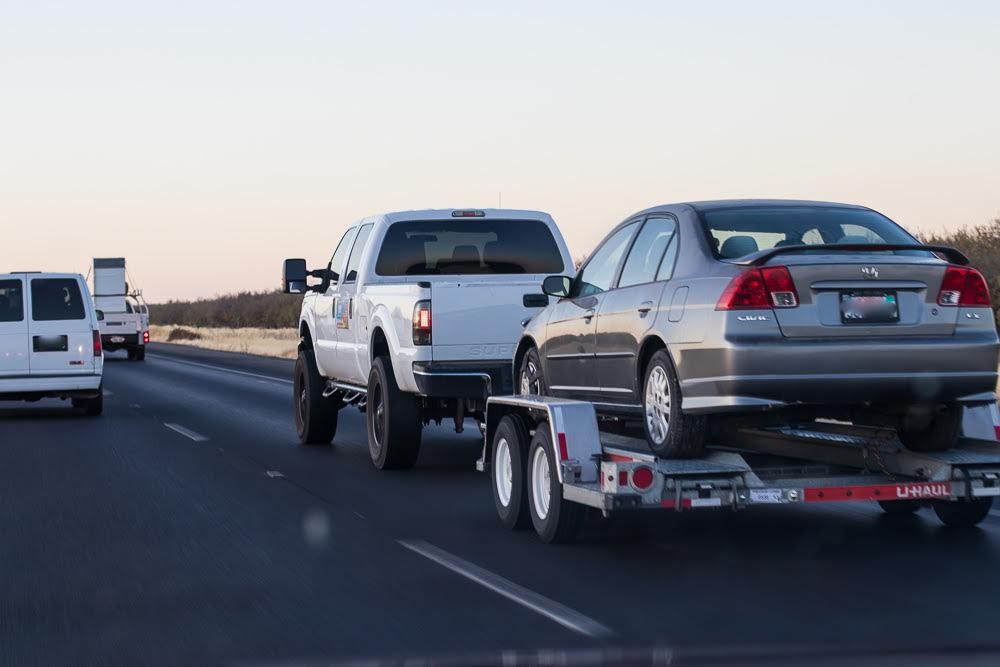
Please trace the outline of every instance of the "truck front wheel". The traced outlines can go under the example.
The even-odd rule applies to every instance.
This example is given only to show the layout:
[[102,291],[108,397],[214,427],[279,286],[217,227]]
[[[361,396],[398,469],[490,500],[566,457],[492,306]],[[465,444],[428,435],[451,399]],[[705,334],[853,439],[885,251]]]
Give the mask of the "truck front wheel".
[[366,415],[369,452],[374,465],[380,470],[412,468],[417,459],[421,442],[422,429],[419,404],[416,397],[401,391],[396,382],[390,361],[383,356],[375,359],[369,376]]
[[299,352],[295,367],[293,384],[294,392],[296,427],[299,440],[304,444],[329,444],[335,435],[338,421],[338,406],[329,398],[322,397],[325,383],[319,373],[313,350],[304,350]]

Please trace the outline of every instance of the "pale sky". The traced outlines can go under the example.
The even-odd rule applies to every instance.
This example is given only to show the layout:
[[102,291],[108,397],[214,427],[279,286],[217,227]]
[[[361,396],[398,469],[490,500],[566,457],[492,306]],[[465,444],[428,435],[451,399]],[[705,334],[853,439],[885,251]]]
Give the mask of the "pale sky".
[[637,209],[675,201],[738,197],[816,198],[870,205],[915,232],[982,223],[1000,214],[1000,2],[582,2],[336,2],[175,0],[171,2],[0,0],[0,270],[67,270],[85,273],[92,256],[124,256],[150,302],[277,287],[283,257],[305,256],[315,267],[326,262],[346,223],[368,214],[405,208],[496,206],[545,209],[556,217],[575,255],[588,252],[610,227]]

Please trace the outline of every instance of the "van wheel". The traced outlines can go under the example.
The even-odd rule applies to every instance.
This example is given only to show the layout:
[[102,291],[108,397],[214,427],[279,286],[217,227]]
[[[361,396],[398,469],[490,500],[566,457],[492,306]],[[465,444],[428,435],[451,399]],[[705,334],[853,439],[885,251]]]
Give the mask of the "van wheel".
[[563,498],[562,487],[558,479],[557,463],[554,456],[551,433],[547,424],[540,424],[536,429],[529,451],[528,460],[528,496],[531,520],[538,535],[545,543],[567,543],[574,540],[578,532],[583,515],[581,506]]
[[332,398],[322,398],[325,383],[316,366],[314,352],[310,350],[301,350],[299,354],[294,368],[293,393],[296,427],[298,438],[304,444],[328,444],[333,440],[338,424],[338,407]]
[[493,441],[491,470],[493,497],[496,509],[503,526],[511,529],[527,527],[530,523],[527,495],[526,470],[526,463],[528,444],[528,435],[521,419],[508,415],[503,418],[497,427]]
[[538,351],[536,347],[530,347],[522,359],[519,375],[518,387],[520,395],[545,395],[546,391],[543,374]]
[[644,425],[648,443],[654,453],[665,458],[694,458],[702,455],[707,437],[707,419],[702,415],[684,414],[681,410],[681,392],[673,365],[666,351],[660,349],[651,357],[644,374],[643,393]]
[[98,396],[91,398],[74,398],[71,402],[73,408],[78,410],[87,416],[100,416],[103,412],[103,384],[98,389]]
[[993,502],[993,497],[983,497],[970,500],[949,501],[943,500],[933,501],[934,510],[940,520],[947,526],[958,528],[969,528],[977,525],[986,518],[991,509]]
[[380,470],[412,468],[417,459],[421,442],[422,429],[419,405],[416,397],[400,391],[396,382],[390,361],[385,357],[378,357],[373,363],[369,377],[366,415],[369,452],[374,465]]
[[901,442],[907,449],[920,452],[936,452],[948,450],[954,446],[960,434],[963,412],[961,405],[949,404],[939,409],[930,409],[912,413],[902,418],[896,432]]

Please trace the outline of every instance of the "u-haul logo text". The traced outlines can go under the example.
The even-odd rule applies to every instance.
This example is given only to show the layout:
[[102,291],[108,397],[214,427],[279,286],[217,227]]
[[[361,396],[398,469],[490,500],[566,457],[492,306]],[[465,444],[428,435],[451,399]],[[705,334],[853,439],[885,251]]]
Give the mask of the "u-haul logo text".
[[896,497],[902,499],[917,499],[947,497],[951,494],[947,484],[914,484],[912,485],[901,485],[896,487]]

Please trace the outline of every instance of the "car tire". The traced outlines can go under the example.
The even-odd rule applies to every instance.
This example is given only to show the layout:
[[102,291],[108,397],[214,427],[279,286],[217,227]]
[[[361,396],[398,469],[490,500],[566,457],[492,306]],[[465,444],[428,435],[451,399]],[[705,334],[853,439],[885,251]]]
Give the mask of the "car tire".
[[955,528],[969,528],[977,525],[987,517],[992,507],[994,497],[981,497],[970,500],[949,501],[945,500],[933,501],[934,510],[939,519],[947,526]]
[[103,384],[98,389],[98,396],[90,398],[74,398],[71,402],[73,408],[80,411],[87,416],[100,416],[103,412]]
[[558,474],[551,433],[547,424],[540,424],[536,429],[529,450],[527,463],[528,503],[532,523],[539,537],[546,543],[567,543],[574,540],[579,530],[583,515],[582,506],[566,500],[563,496]]
[[654,454],[664,458],[694,458],[703,454],[708,432],[706,416],[686,414],[681,411],[681,394],[679,382],[672,362],[666,350],[660,350],[652,355],[644,371],[642,389],[643,423],[648,443]]
[[910,515],[918,511],[922,505],[919,502],[911,500],[898,500],[896,501],[878,501],[879,506],[886,514],[895,516],[906,515]]
[[956,404],[950,404],[933,413],[915,417],[904,417],[896,431],[902,444],[911,451],[924,452],[938,452],[948,450],[954,446],[961,432],[963,411],[962,407]]
[[301,350],[294,367],[293,396],[297,435],[302,444],[310,445],[329,444],[334,438],[338,422],[339,407],[334,399],[323,397],[325,382],[318,370],[313,350]]
[[528,506],[526,475],[527,471],[526,463],[528,447],[528,434],[521,419],[508,415],[503,418],[498,425],[493,440],[491,473],[493,497],[496,509],[502,525],[510,529],[527,528],[531,522]]
[[366,412],[367,432],[369,451],[373,464],[380,470],[412,468],[417,460],[421,443],[422,427],[418,400],[415,396],[401,391],[396,382],[390,361],[385,357],[378,357],[373,363],[369,378]]
[[527,351],[522,359],[518,377],[518,387],[520,395],[546,395],[546,390],[542,368],[538,351],[536,347],[532,346]]

